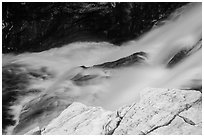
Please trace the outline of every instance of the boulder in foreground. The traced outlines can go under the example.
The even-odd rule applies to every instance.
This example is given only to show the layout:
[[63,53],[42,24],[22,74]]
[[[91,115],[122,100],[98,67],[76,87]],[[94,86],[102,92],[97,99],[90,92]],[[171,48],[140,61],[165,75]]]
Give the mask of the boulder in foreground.
[[[50,134],[64,135],[77,134],[95,134],[110,135],[114,134],[121,135],[136,135],[171,134],[177,135],[184,134],[186,135],[191,134],[197,135],[198,134],[202,134],[202,96],[201,92],[193,90],[164,89],[159,89],[149,88],[141,91],[141,98],[140,102],[121,107],[121,108],[114,112],[105,110],[100,107],[95,107],[87,106],[83,104],[75,102],[66,109],[55,119],[50,122],[44,129],[40,129],[41,134],[45,135]],[[29,134],[33,134],[30,131]]]

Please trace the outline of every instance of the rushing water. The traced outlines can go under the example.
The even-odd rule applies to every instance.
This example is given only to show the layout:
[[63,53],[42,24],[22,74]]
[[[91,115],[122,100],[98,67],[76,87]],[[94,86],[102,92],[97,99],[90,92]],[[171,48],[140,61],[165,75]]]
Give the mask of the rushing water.
[[[26,64],[26,69],[31,70],[38,70],[44,68],[51,74],[51,77],[42,80],[36,79],[30,79],[30,85],[26,88],[31,89],[38,89],[42,92],[24,97],[16,104],[12,108],[18,121],[23,105],[34,99],[34,104],[26,106],[31,106],[32,111],[38,110],[44,105],[49,103],[48,99],[51,97],[57,97],[59,107],[59,100],[63,100],[63,109],[69,104],[74,101],[78,101],[88,105],[101,106],[107,109],[113,110],[132,101],[139,101],[140,97],[139,94],[143,89],[148,87],[163,88],[171,88],[188,89],[200,87],[202,86],[202,50],[201,46],[202,30],[202,5],[199,3],[191,3],[173,13],[166,21],[164,25],[155,27],[149,32],[142,36],[138,39],[125,43],[120,47],[104,42],[97,43],[93,42],[78,42],[70,44],[60,48],[56,48],[37,53],[25,53],[17,56],[11,55],[3,55],[3,66],[10,64]],[[119,68],[112,69],[92,67],[92,66],[106,62],[114,61],[140,51],[146,52],[148,56],[145,59],[145,63]],[[172,67],[168,67],[170,60],[178,53],[184,49],[189,51],[187,56]],[[88,80],[83,81],[79,84],[74,83],[73,78],[78,74],[85,76],[94,76]],[[29,120],[27,125],[44,126],[40,120],[32,122]],[[28,128],[21,125],[14,133],[22,133],[27,132],[21,129]],[[51,119],[58,114],[54,115],[58,110],[52,109]],[[47,119],[43,116],[41,115],[35,119]],[[91,67],[86,69],[80,66]]]

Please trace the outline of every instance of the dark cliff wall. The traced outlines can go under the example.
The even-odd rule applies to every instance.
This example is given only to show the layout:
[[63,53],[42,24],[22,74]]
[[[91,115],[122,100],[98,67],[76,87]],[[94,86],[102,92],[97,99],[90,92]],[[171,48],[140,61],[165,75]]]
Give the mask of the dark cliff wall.
[[112,43],[120,45],[121,43],[131,39],[136,38],[151,28],[156,21],[164,19],[173,11],[177,8],[187,3],[56,3],[21,3],[3,2],[2,15],[3,28],[2,33],[3,49],[3,53],[7,53],[12,52],[19,53],[27,51],[41,51],[72,42],[77,41],[108,41]]

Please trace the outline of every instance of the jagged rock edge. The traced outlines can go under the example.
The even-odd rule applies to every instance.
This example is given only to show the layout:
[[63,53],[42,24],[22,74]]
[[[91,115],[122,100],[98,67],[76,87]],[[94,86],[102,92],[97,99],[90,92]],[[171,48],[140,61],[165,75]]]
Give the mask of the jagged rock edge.
[[[158,126],[157,126],[146,132],[141,131],[142,136],[143,135],[147,135],[157,129],[162,127],[170,125],[176,117],[180,117],[181,118],[181,116],[179,114],[182,112],[186,111],[191,108],[191,107],[195,105],[201,101],[202,101],[202,97],[199,98],[199,99],[194,102],[190,104],[186,104],[185,108],[184,108],[178,112],[178,113],[174,115],[172,119],[169,120],[169,121],[162,125]],[[116,127],[114,129],[107,132],[106,135],[113,135],[115,131],[119,126],[122,120],[128,112],[130,110],[137,104],[135,103],[131,106],[130,107],[123,116],[120,115],[118,111],[116,111],[117,115],[117,117],[119,117],[120,118],[116,125]],[[191,124],[184,119],[183,118],[182,116],[182,119],[188,124],[193,125]],[[109,123],[105,126],[106,128],[111,121],[109,121]],[[190,121],[192,121],[194,123],[191,119]]]
[[[116,126],[115,128],[111,130],[104,134],[107,135],[113,135],[113,134],[115,131],[119,126],[123,118],[125,117],[129,110],[131,110],[136,104],[135,102],[134,105],[133,103],[125,113],[123,116],[121,116],[119,110],[116,111],[116,113],[117,117],[115,118],[119,118],[119,121],[117,121]],[[109,126],[108,124],[112,123],[110,122],[112,121],[108,122],[107,126],[106,124],[105,127],[105,128]]]
[[[186,107],[178,112],[178,113],[173,116],[173,118],[164,124],[159,126],[157,126],[146,132],[142,132],[142,130],[141,133],[143,133],[145,135],[146,135],[161,127],[167,126],[172,123],[173,120],[178,116],[179,116],[180,113],[185,111],[192,107],[194,105],[200,102],[201,100],[202,102],[202,97],[199,98],[199,99],[194,102],[190,104],[186,104]],[[184,122],[186,122],[185,120]]]

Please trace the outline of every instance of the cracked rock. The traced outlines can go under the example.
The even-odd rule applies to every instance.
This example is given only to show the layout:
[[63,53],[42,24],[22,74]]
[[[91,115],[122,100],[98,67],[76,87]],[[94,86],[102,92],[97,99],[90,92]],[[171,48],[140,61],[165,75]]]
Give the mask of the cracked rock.
[[[200,92],[191,90],[189,91],[185,90],[167,89],[145,89],[145,90],[141,92],[141,101],[130,109],[125,116],[121,122],[119,126],[115,131],[114,134],[148,134],[162,127],[168,127],[175,119],[178,114],[187,110],[197,103],[201,101],[201,96]],[[170,133],[174,134],[174,127],[173,126]],[[195,134],[200,132],[197,131]]]
[[160,134],[186,134],[184,135],[193,134],[202,134],[202,95],[199,91],[191,90],[165,89],[161,89],[147,88],[149,89],[142,90],[140,95],[141,99],[140,102],[124,106],[120,108],[114,112],[105,110],[100,107],[90,107],[76,102],[71,105],[66,109],[55,119],[51,121],[48,126],[40,133],[44,135],[51,134],[65,135],[76,134],[96,134],[110,135],[114,134],[119,135],[127,134],[142,135],[151,134],[149,135]]
[[116,114],[110,111],[106,111],[99,107],[88,107],[80,103],[75,102],[60,114],[60,116],[53,120],[45,129],[42,133],[43,134],[52,134],[50,135],[57,134],[61,134],[59,135],[66,134],[107,134],[113,130],[119,119],[116,116]]
[[201,126],[194,126],[187,123],[183,121],[183,119],[177,116],[168,126],[164,126],[157,129],[150,133],[148,134],[151,135],[200,135],[202,134],[202,130]]

